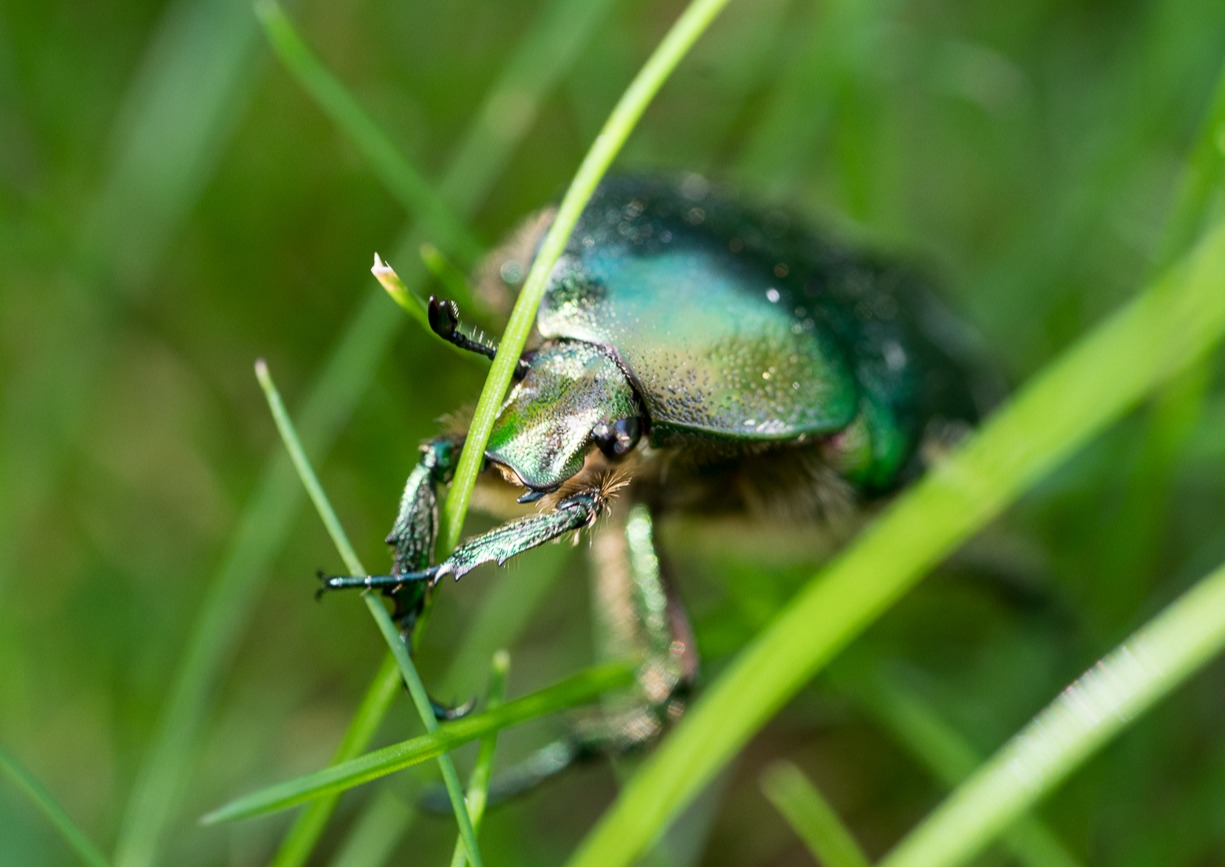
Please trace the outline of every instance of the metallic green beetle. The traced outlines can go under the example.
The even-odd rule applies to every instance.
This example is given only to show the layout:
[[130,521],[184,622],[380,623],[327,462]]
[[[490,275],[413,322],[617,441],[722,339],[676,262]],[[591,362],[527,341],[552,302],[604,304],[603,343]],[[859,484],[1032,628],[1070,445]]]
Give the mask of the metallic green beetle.
[[[541,501],[540,510],[465,542],[439,563],[433,564],[438,489],[450,482],[463,431],[427,441],[407,484],[389,541],[395,552],[390,575],[327,577],[324,588],[378,587],[396,598],[401,626],[410,633],[428,588],[447,575],[459,578],[481,564],[506,559],[601,521],[593,546],[599,578],[599,605],[616,652],[638,655],[640,693],[577,733],[570,752],[615,749],[651,740],[682,709],[683,695],[696,673],[696,656],[687,621],[655,557],[651,519],[666,512],[743,513],[776,523],[825,524],[894,489],[918,473],[931,450],[976,421],[980,402],[958,328],[912,274],[812,234],[778,212],[749,212],[699,178],[672,181],[632,178],[608,180],[597,190],[552,275],[536,320],[539,342],[524,354],[485,451],[487,476],[520,490],[519,503]],[[493,346],[461,334],[455,304],[430,299],[434,332],[460,346],[492,357]],[[523,273],[549,218],[547,211],[513,252],[494,259],[500,273]],[[614,496],[630,505],[610,511]]]

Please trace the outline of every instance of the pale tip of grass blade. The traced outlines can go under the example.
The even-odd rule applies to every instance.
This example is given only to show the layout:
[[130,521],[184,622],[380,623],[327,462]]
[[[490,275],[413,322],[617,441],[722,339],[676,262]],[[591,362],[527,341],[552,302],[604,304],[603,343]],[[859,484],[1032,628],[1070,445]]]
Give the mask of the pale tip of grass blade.
[[371,271],[382,287],[401,308],[415,317],[419,318],[424,307],[418,299],[410,293],[393,268],[376,252]]

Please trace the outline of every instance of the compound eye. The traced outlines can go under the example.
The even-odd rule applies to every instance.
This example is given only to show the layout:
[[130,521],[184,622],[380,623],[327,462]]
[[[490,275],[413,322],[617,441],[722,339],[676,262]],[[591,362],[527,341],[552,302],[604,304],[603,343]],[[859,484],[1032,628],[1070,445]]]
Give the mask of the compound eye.
[[593,437],[605,455],[611,458],[619,458],[624,456],[634,449],[640,439],[642,426],[640,420],[634,416],[617,420],[611,425],[604,423],[597,425],[592,432]]

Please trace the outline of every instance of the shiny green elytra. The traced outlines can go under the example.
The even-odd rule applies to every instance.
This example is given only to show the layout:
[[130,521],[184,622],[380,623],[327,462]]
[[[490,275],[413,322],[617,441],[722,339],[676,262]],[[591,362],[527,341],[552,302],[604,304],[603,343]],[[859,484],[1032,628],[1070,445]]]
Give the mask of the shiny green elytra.
[[[755,218],[698,179],[673,185],[628,178],[605,183],[589,204],[552,276],[537,317],[538,332],[545,341],[501,416],[486,454],[512,470],[530,489],[552,489],[578,471],[597,414],[609,425],[625,415],[631,393],[641,404],[641,424],[653,447],[726,453],[738,444],[753,452],[819,441],[821,460],[864,493],[877,494],[896,485],[930,423],[973,420],[975,404],[963,386],[968,380],[939,343],[951,331],[925,290],[907,275],[792,227],[780,213]],[[604,355],[605,372],[585,401],[575,392],[588,387],[576,376],[554,374],[555,355],[571,353],[576,344]],[[552,415],[556,430],[545,436],[522,422],[528,416]],[[609,384],[614,365],[624,381],[618,389]],[[553,404],[547,394],[563,390],[565,406]]]
[[[698,667],[687,621],[654,550],[653,519],[669,513],[734,513],[767,523],[812,527],[892,490],[921,471],[926,459],[978,418],[974,370],[962,360],[960,330],[910,271],[816,235],[784,214],[747,209],[699,178],[674,181],[635,178],[609,179],[596,191],[551,276],[536,321],[538,339],[524,354],[487,446],[485,484],[511,486],[521,503],[540,501],[537,511],[469,540],[433,564],[438,489],[448,484],[466,432],[457,430],[426,442],[407,484],[389,541],[396,555],[389,575],[328,577],[324,588],[376,587],[393,596],[406,638],[414,627],[428,589],[446,574],[458,578],[485,562],[502,562],[538,545],[592,526],[599,617],[615,654],[635,654],[641,662],[637,694],[567,740],[570,756],[649,741],[678,713]],[[494,258],[489,273],[524,274],[550,218],[547,211]],[[454,344],[492,357],[494,347],[460,333],[456,305],[431,299],[430,322],[436,333]]]

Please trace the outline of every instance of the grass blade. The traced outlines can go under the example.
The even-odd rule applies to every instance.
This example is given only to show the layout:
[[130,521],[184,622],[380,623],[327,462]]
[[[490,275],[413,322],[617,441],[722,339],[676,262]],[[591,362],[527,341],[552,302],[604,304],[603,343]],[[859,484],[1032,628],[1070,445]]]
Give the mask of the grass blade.
[[405,209],[423,224],[424,229],[471,265],[483,255],[485,245],[474,236],[446,202],[410,162],[404,160],[393,143],[314,54],[275,0],[257,0],[255,10],[269,43],[288,71],[365,158],[376,176]]
[[780,762],[767,769],[761,780],[762,790],[806,845],[816,861],[823,867],[869,867],[869,861],[839,817],[818,790],[797,766],[789,762]]
[[[482,739],[476,763],[471,775],[466,797],[474,828],[478,833],[488,800],[488,791],[496,745],[496,732]],[[504,703],[510,656],[504,651],[497,651],[492,662],[488,708],[495,709]],[[462,841],[457,841],[451,861],[452,867],[464,867],[465,855]]]
[[608,664],[591,668],[549,687],[489,710],[454,721],[436,731],[367,754],[361,757],[285,782],[237,799],[206,815],[202,820],[209,824],[246,818],[287,808],[315,797],[347,789],[441,755],[466,743],[532,719],[589,702],[606,691],[625,687],[633,683],[633,669],[627,664]]
[[[285,446],[306,489],[346,566],[354,574],[367,574],[349,541],[306,456],[299,439],[265,363],[261,360],[256,365],[256,373]],[[362,597],[390,648],[426,730],[432,733],[438,731],[438,722],[434,715],[431,702],[415,668],[407,647],[387,612],[380,596],[365,592]],[[458,776],[449,755],[438,755],[439,766],[470,862],[476,867],[482,863]]]
[[1201,356],[1220,339],[1225,324],[1225,225],[1218,224],[1185,263],[1080,341],[1038,376],[956,453],[895,502],[853,545],[822,570],[733,662],[635,776],[570,862],[584,867],[630,863],[697,792],[790,697],[852,639],[911,588],[936,562],[977,531],[1051,468],[1106,427],[1153,387]]
[[[332,764],[337,764],[360,754],[370,742],[395,698],[400,694],[402,681],[395,658],[388,654],[366,693],[332,758]],[[331,795],[314,800],[296,818],[271,863],[273,867],[297,867],[308,860],[334,808],[339,796]]]
[[[951,789],[962,783],[982,762],[971,745],[919,700],[897,684],[879,673],[855,667],[853,671],[843,671],[840,665],[835,673],[838,687],[864,708],[903,745]],[[1031,867],[1078,867],[1078,863],[1046,826],[1033,817],[1022,817],[1004,833],[1002,843],[1019,863]]]
[[[268,461],[238,521],[232,541],[208,589],[170,688],[154,739],[131,794],[117,850],[117,861],[127,867],[141,867],[154,861],[159,840],[177,804],[193,751],[191,747],[208,713],[208,696],[250,620],[251,607],[270,575],[269,563],[287,536],[302,492],[283,453],[278,448]],[[611,4],[611,0],[553,0],[518,48],[483,104],[440,185],[440,193],[462,216],[473,212],[523,136],[542,96],[573,62]],[[401,325],[399,318],[386,315],[385,299],[372,293],[344,330],[311,389],[299,419],[310,452],[324,451],[349,415]],[[425,237],[411,223],[393,254],[410,262]],[[499,123],[501,107],[511,95],[522,110],[522,124],[511,129]]]
[[[389,862],[400,840],[410,827],[413,819],[418,815],[395,791],[393,786],[383,786],[357,819],[331,862],[331,867],[375,867]],[[312,802],[312,806],[324,799]]]
[[52,824],[82,861],[92,867],[107,867],[108,862],[101,852],[46,789],[4,749],[0,747],[0,768],[31,802]]
[[537,253],[525,283],[513,309],[491,369],[481,393],[444,509],[441,534],[443,551],[455,548],[484,456],[485,446],[513,373],[534,323],[547,280],[588,200],[652,99],[684,56],[729,0],[693,0],[682,14],[621,97],[580,166]]
[[1027,808],[1036,802],[1151,706],[1225,647],[1225,569],[1224,565],[1197,584],[1076,681],[935,810],[881,862],[881,867],[934,867],[964,863]]

